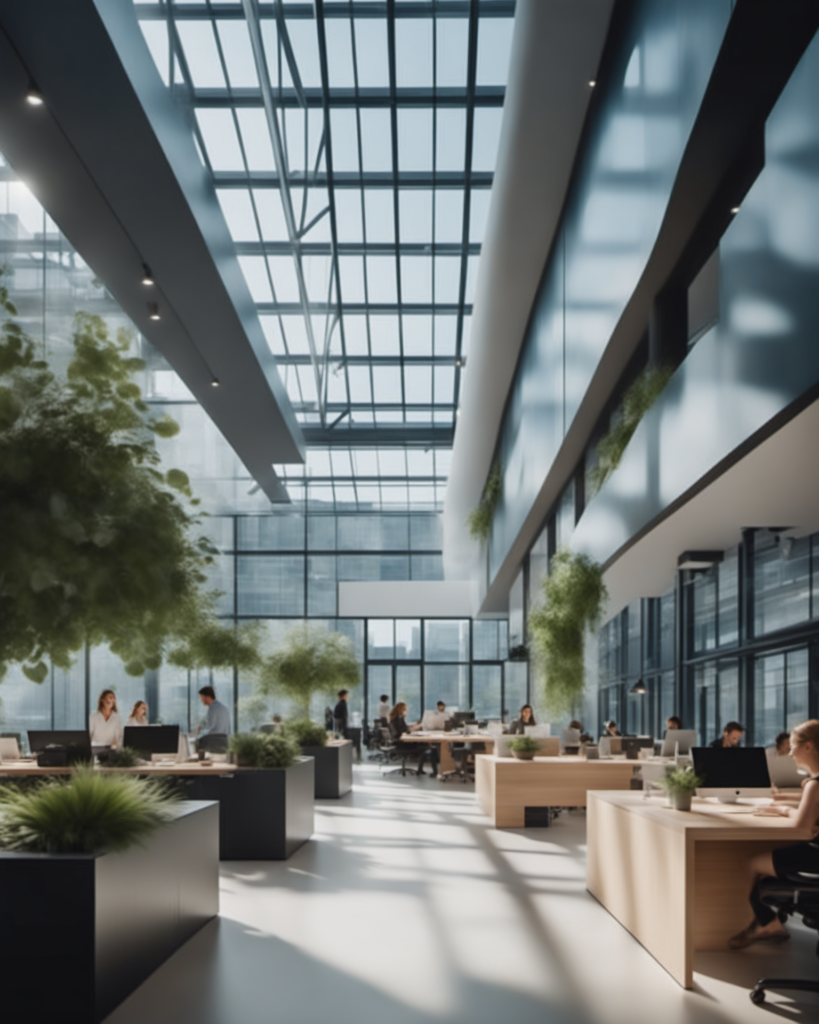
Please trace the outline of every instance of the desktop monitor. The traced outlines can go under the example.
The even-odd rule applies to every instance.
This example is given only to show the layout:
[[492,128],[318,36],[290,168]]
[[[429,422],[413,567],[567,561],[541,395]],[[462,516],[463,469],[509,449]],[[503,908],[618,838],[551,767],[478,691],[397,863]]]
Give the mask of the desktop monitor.
[[636,760],[639,756],[639,750],[642,748],[650,748],[653,753],[654,745],[653,737],[649,736],[631,736],[627,737],[620,737],[621,750],[625,754],[627,759]]
[[455,711],[452,715],[453,720],[458,724],[475,721],[475,715],[474,711]]
[[124,731],[123,745],[144,755],[163,754],[177,756],[179,749],[179,725],[150,725],[148,726],[125,726]]
[[766,753],[763,747],[748,747],[715,748],[692,747],[691,752],[695,774],[703,779],[703,785],[697,789],[697,795],[715,797],[722,802],[736,802],[737,798],[770,797],[771,784]]
[[691,748],[697,744],[698,739],[696,730],[670,729],[666,731],[661,751],[661,756],[666,757],[672,757],[677,753],[683,755],[689,754]]
[[29,747],[32,754],[42,752],[46,747],[54,745],[66,747],[69,764],[81,762],[91,762],[93,758],[89,732],[85,730],[28,730]]
[[767,761],[771,783],[775,787],[784,789],[793,788],[800,788],[805,779],[807,773],[800,770],[792,756],[788,755],[778,755],[775,750],[771,751],[766,750]]
[[439,712],[430,710],[426,710],[423,714],[421,722],[423,729],[430,731],[443,731],[448,717],[445,712]]
[[545,724],[528,725],[524,725],[524,735],[531,736],[537,738],[546,738],[550,737],[550,723],[543,723]]

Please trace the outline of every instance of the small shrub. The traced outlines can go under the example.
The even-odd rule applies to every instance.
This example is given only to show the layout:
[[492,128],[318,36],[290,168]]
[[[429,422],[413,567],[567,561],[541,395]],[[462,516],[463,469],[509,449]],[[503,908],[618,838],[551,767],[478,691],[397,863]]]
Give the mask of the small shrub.
[[539,745],[534,737],[525,735],[519,736],[509,742],[509,746],[511,750],[521,753],[533,752],[539,749]]
[[324,747],[327,740],[326,730],[321,726],[308,719],[300,719],[285,723],[284,734],[291,736],[300,747]]
[[691,767],[669,767],[662,778],[656,783],[670,794],[679,793],[694,793],[697,788],[703,785],[703,779],[695,774]]
[[138,764],[140,757],[137,751],[125,746],[112,749],[99,758],[101,764],[108,768],[130,768],[134,767]]
[[135,844],[141,844],[159,828],[170,821],[175,798],[161,780],[149,780],[130,775],[109,774],[82,768],[74,771],[69,780],[40,782],[38,786],[25,791],[5,789],[0,793],[0,847],[11,850],[57,854],[124,850]]
[[249,734],[236,734],[230,737],[229,747],[239,763],[255,768],[286,768],[293,764],[301,754],[300,748],[292,737],[284,733],[265,734],[251,733]]

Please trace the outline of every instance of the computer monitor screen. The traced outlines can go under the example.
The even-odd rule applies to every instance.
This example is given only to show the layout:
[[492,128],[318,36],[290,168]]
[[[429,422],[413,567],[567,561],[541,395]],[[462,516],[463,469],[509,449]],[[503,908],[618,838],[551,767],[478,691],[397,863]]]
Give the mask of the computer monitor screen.
[[537,738],[546,738],[550,737],[550,723],[542,723],[544,724],[528,725],[524,725],[524,734],[530,736]]
[[726,748],[722,747],[713,748],[693,747],[691,751],[695,774],[703,779],[703,785],[696,790],[699,796],[714,796],[724,802],[732,802],[741,797],[769,796],[771,785],[765,749],[760,747],[741,748],[737,747]]
[[92,760],[92,754],[89,731],[85,730],[28,730],[28,738],[30,751],[35,754],[52,745],[64,746],[67,750],[69,763]]
[[774,751],[766,751],[766,754],[771,784],[779,788],[799,788],[809,773],[799,768],[791,755],[779,755]]
[[124,746],[145,754],[169,754],[176,755],[179,747],[179,725],[150,725],[148,726],[125,726],[124,731]]
[[439,712],[430,710],[426,710],[423,714],[421,723],[423,728],[430,731],[439,731],[443,730],[448,717],[445,712]]
[[696,730],[670,729],[666,731],[661,752],[661,756],[668,757],[674,756],[676,752],[683,755],[689,754],[691,748],[696,745],[698,741]]
[[634,759],[638,758],[640,748],[650,748],[653,750],[654,744],[653,737],[647,736],[620,737],[621,749],[628,759]]
[[475,721],[475,715],[474,711],[457,711],[453,713],[452,718],[458,723],[470,722]]

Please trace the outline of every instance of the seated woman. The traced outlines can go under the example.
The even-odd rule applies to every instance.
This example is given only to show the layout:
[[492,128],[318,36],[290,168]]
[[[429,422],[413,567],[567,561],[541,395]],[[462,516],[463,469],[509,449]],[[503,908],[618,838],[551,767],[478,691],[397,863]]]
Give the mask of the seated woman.
[[146,702],[140,700],[135,703],[126,722],[126,726],[145,726],[149,725],[148,716],[148,706]]
[[617,723],[613,720],[609,720],[604,723],[605,735],[607,736],[620,737],[621,735],[617,727]]
[[520,710],[519,717],[511,723],[508,730],[509,734],[524,734],[526,725],[532,726],[536,725],[535,717],[531,705],[525,703]]
[[119,747],[122,743],[123,729],[122,723],[118,713],[114,691],[106,689],[101,692],[98,702],[97,710],[89,716],[89,730],[91,746]]
[[774,911],[761,902],[759,883],[766,877],[783,877],[793,872],[819,873],[819,767],[819,720],[813,719],[796,726],[790,733],[790,752],[797,764],[809,769],[810,775],[798,799],[786,797],[773,803],[766,811],[775,811],[792,819],[794,826],[810,830],[811,839],[753,857],[749,865],[752,878],[750,901],[755,916],[749,926],[729,940],[730,949],[740,949],[759,941],[777,943],[785,941],[790,937]]
[[431,774],[434,779],[438,773],[438,751],[435,745],[423,747],[419,744],[401,742],[401,737],[407,732],[417,731],[421,725],[408,726],[405,719],[407,708],[406,702],[399,702],[389,711],[388,722],[390,734],[398,753],[417,754],[420,746],[420,758],[417,771],[418,776],[424,775],[423,768],[428,756],[432,770]]

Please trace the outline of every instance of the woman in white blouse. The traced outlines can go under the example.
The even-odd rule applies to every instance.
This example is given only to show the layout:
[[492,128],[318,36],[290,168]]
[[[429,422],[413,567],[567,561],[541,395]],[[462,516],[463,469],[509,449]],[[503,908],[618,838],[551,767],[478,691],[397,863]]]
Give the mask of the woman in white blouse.
[[105,689],[100,695],[98,702],[97,710],[90,715],[89,722],[90,741],[92,746],[102,746],[119,747],[122,742],[123,726],[117,710],[115,693],[109,689]]
[[146,726],[149,724],[148,719],[148,704],[144,701],[140,700],[135,703],[126,722],[126,726]]

